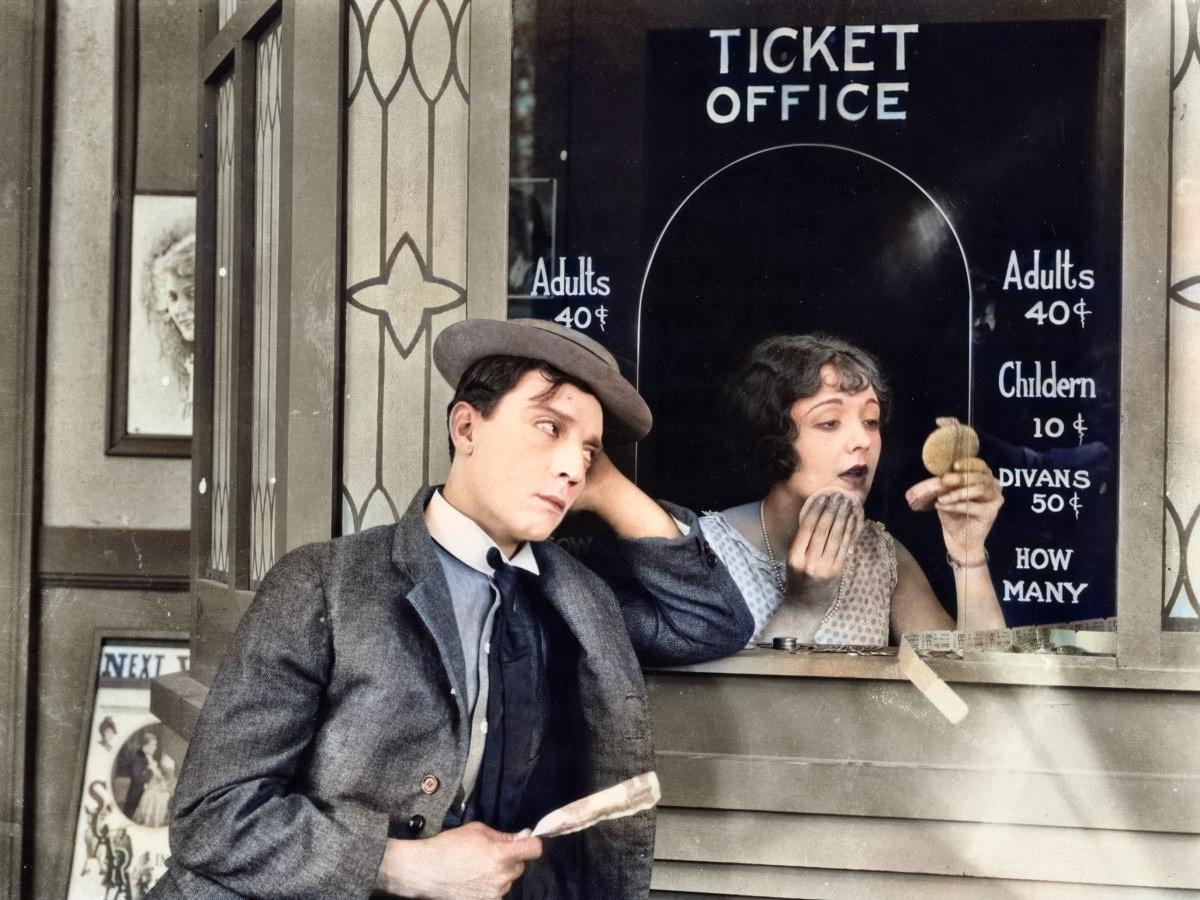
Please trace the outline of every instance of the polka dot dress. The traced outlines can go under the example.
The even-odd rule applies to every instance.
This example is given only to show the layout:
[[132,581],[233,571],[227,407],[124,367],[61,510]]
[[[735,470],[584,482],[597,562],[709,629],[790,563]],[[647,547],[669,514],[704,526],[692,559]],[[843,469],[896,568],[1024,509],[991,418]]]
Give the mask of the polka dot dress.
[[[881,523],[868,520],[859,535],[845,566],[837,598],[817,629],[814,641],[820,644],[887,645],[889,636],[890,601],[897,583],[896,558],[893,540]],[[770,621],[782,601],[769,558],[755,547],[718,512],[700,517],[699,522],[706,539],[730,572],[755,621],[755,642],[771,637]]]

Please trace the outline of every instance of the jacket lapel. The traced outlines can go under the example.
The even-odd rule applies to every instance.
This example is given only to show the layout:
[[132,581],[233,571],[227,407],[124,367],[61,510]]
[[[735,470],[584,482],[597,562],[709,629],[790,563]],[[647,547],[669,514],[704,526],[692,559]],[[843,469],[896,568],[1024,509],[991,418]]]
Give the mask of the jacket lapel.
[[392,563],[413,582],[413,586],[405,598],[416,612],[433,638],[457,699],[460,715],[466,720],[466,684],[465,663],[457,621],[445,576],[424,520],[424,510],[434,489],[426,487],[417,493],[406,512],[394,529],[392,552]]
[[[574,561],[551,544],[535,544],[534,549],[541,575],[541,586],[546,600],[557,612],[580,645],[583,663],[612,688],[619,683],[621,690],[637,691],[641,682],[640,669],[628,662],[633,658],[623,618],[608,589],[602,583],[598,593],[572,569]],[[608,681],[615,677],[619,682]]]
[[564,572],[553,554],[540,544],[533,544],[534,551],[540,573],[539,582],[544,598],[561,618],[584,651],[594,645],[594,616],[584,615],[585,602],[581,602],[578,579],[571,577],[570,572]]

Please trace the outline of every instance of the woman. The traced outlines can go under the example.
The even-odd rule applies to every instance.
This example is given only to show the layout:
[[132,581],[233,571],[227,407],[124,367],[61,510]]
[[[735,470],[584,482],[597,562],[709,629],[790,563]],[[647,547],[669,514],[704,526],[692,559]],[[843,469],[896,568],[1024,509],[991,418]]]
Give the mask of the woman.
[[[731,397],[752,438],[755,464],[771,483],[765,498],[700,518],[705,535],[733,576],[756,621],[756,641],[791,635],[803,644],[845,644],[881,646],[909,631],[955,628],[955,621],[942,609],[916,559],[877,522],[865,520],[863,510],[880,459],[882,417],[889,395],[877,361],[870,354],[837,338],[816,334],[772,337],[756,346],[731,386]],[[998,484],[982,459],[958,460],[953,471],[910,487],[905,497],[913,509],[936,508],[949,563],[955,573],[959,629],[978,630],[1005,626],[991,577],[984,543],[1003,501]]]
[[180,414],[190,422],[192,407],[192,386],[194,362],[193,347],[195,332],[194,274],[195,262],[195,235],[190,225],[182,223],[167,231],[147,257],[142,298],[145,312],[157,337],[161,359],[174,378],[180,401]]
[[138,762],[143,768],[145,780],[144,786],[131,817],[136,824],[155,828],[169,825],[169,802],[175,786],[175,765],[171,757],[161,752],[158,747],[158,737],[152,732],[147,731],[142,735],[139,752],[142,758]]
[[117,734],[117,730],[114,722],[111,716],[106,716],[99,725],[98,731],[100,736],[99,741],[100,745],[105,749],[111,751],[115,748],[113,741]]

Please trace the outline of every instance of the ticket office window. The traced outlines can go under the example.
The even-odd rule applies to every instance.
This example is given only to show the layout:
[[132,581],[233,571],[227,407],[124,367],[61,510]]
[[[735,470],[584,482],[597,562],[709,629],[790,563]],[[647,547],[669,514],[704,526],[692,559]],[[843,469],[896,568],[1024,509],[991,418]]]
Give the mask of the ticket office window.
[[[996,591],[1009,627],[1117,618],[1117,658],[1064,661],[1072,669],[1195,665],[1196,639],[1163,614],[1164,284],[1159,273],[1168,248],[1168,84],[1157,77],[1170,51],[1170,11],[1106,0],[1043,5],[767,3],[731,11],[728,4],[569,3],[516,0],[513,5],[508,266],[509,314],[549,318],[584,331],[609,346],[656,411],[655,431],[620,463],[649,491],[700,509],[720,509],[758,497],[737,462],[737,435],[714,399],[749,347],[771,334],[826,331],[860,344],[878,355],[893,389],[893,406],[867,511],[912,550],[941,598],[954,596],[939,529],[905,508],[904,489],[924,476],[919,450],[937,415],[972,422],[1007,500],[988,542]],[[1132,33],[1125,23],[1148,16],[1157,27]],[[1189,586],[1175,568],[1177,594]]]

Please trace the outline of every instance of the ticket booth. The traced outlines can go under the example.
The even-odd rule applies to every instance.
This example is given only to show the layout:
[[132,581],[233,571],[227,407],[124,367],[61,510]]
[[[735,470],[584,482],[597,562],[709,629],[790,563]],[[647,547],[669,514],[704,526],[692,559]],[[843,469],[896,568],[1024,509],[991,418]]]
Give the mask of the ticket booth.
[[656,410],[653,436],[617,461],[649,491],[706,510],[753,499],[719,395],[741,355],[768,334],[833,331],[872,348],[891,374],[895,398],[870,513],[902,537],[945,598],[948,573],[935,529],[903,505],[903,487],[919,477],[919,448],[936,415],[973,422],[1006,489],[1005,512],[988,548],[1008,626],[1103,624],[1111,638],[1099,653],[963,652],[927,661],[970,710],[951,724],[902,673],[895,654],[752,649],[711,665],[648,672],[662,788],[653,890],[660,898],[956,895],[1132,897],[1145,890],[1200,889],[1196,734],[1200,724],[1200,610],[1187,568],[1200,490],[1190,392],[1200,361],[1189,338],[1197,314],[1191,99],[1200,98],[1194,4],[1114,0],[962,2],[646,3],[557,0],[306,3],[206,2],[201,23],[194,420],[191,475],[190,669],[155,680],[151,703],[180,759],[222,651],[266,570],[286,549],[396,520],[417,488],[442,481],[448,468],[442,420],[450,392],[430,364],[430,345],[443,328],[466,317],[534,316],[563,322],[607,344]]

